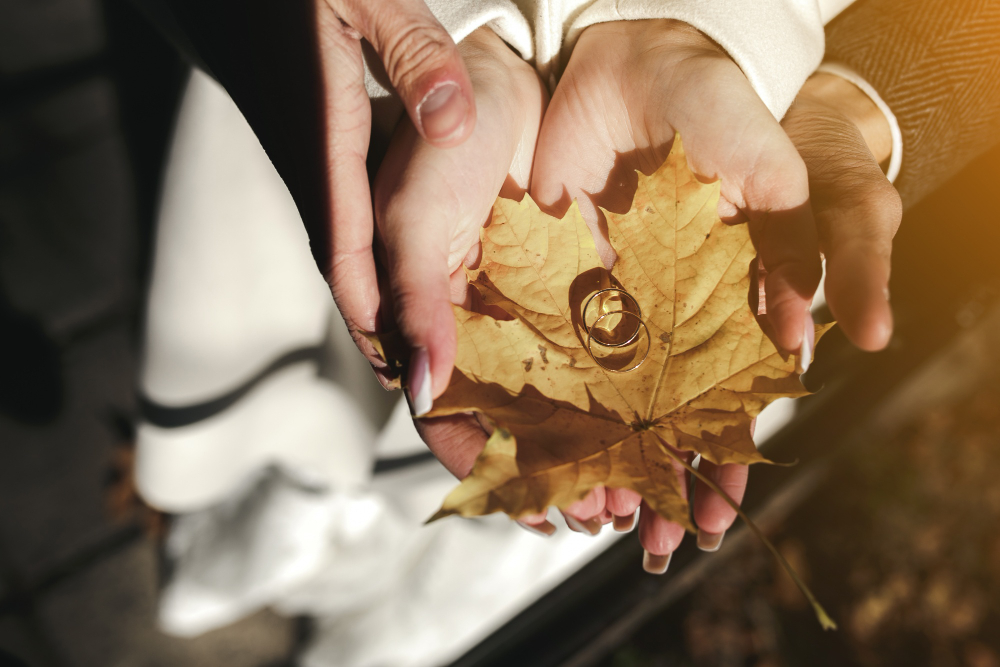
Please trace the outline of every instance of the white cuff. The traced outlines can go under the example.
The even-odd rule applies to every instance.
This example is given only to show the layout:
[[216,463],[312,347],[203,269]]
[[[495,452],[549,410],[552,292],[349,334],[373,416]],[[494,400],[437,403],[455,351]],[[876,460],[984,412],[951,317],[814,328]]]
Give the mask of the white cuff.
[[824,49],[824,33],[819,6],[815,0],[640,0],[597,0],[579,15],[569,28],[563,53],[567,55],[583,29],[593,24],[611,21],[664,18],[680,20],[693,26],[718,43],[741,68],[758,94],[777,119],[783,117],[804,82],[821,62]]
[[855,71],[844,65],[832,62],[824,62],[816,70],[839,76],[852,83],[866,94],[882,112],[889,124],[892,144],[890,160],[886,175],[889,182],[894,182],[900,172],[903,152],[903,145],[901,131],[898,121],[889,107],[874,88]]

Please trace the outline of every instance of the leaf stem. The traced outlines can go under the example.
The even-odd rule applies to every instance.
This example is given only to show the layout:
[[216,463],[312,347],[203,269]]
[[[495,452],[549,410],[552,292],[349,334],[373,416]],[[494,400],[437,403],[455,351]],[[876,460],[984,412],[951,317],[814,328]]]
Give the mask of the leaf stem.
[[731,497],[724,490],[682,458],[675,455],[664,440],[656,434],[663,450],[670,458],[678,462],[689,472],[724,499],[768,549],[790,576],[811,605],[822,628],[826,630],[837,629],[836,624],[817,600],[808,587],[800,578],[788,562],[758,527]]

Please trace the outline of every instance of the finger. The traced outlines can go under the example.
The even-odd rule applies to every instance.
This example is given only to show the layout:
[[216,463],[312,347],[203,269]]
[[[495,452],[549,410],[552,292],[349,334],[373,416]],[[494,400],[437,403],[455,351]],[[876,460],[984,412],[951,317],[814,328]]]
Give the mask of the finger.
[[531,514],[524,516],[517,520],[517,524],[529,532],[544,537],[551,537],[556,531],[556,526],[548,518],[548,512],[540,512],[537,514]]
[[[808,182],[804,164],[798,155],[781,150],[774,152],[755,168],[755,173],[746,186],[747,210],[750,230],[765,274],[764,280],[765,306],[773,341],[780,349],[799,354],[800,371],[805,371],[809,364],[814,326],[809,310],[822,273],[816,228],[808,198]],[[781,184],[797,196],[779,192],[782,188]]]
[[386,222],[382,226],[389,264],[392,268],[390,276],[395,320],[412,349],[408,368],[407,381],[414,416],[423,416],[431,410],[434,399],[446,390],[456,353],[457,335],[451,300],[452,288],[448,259],[449,237],[447,228],[435,225],[421,216],[414,208],[406,207],[407,198],[387,209]]
[[476,108],[472,85],[464,63],[453,41],[422,0],[380,0],[376,2],[361,0],[327,0],[343,21],[356,30],[371,43],[381,60],[392,85],[404,104],[413,123],[424,138],[436,146],[453,146],[462,143],[471,133],[476,123]]
[[363,83],[364,73],[360,42],[346,31],[329,7],[321,3],[317,5],[322,74],[324,79],[327,128],[327,154],[330,224],[330,263],[326,277],[337,304],[359,349],[378,370],[386,366],[366,339],[359,335],[359,331],[374,332],[380,299],[372,250],[373,220],[366,162],[371,120],[370,104]]
[[[658,514],[643,500],[640,507],[639,524],[639,538],[644,550],[643,566],[646,571],[655,574],[663,574],[669,566],[671,553],[681,544],[685,531],[681,525],[667,520]],[[673,465],[682,496],[687,499],[688,490],[686,470],[676,461]],[[676,456],[681,456],[689,461],[694,457],[688,453],[675,452]]]
[[[471,471],[479,454],[485,446],[488,436],[478,421],[472,415],[456,415],[454,416],[417,420],[414,422],[419,434],[446,469],[460,479],[466,477]],[[547,513],[542,513],[521,517],[516,523],[521,527],[535,534],[547,537],[555,533],[556,526],[547,520]]]
[[636,526],[636,514],[641,502],[641,496],[631,489],[609,488],[606,491],[606,508],[613,516],[614,529],[619,532],[629,532]]
[[546,537],[553,535],[557,530],[556,526],[547,520],[547,512],[540,512],[542,513],[533,514],[521,517],[516,522],[519,526],[532,533]]
[[601,515],[605,508],[605,490],[603,486],[597,486],[592,489],[583,500],[574,502],[565,509],[561,511],[568,527],[573,531],[594,536],[600,533],[603,523]]
[[481,226],[487,219],[498,192],[509,177],[528,173],[543,102],[542,92],[535,72],[520,60],[488,29],[481,29],[463,40],[462,51],[469,58],[483,112],[472,138],[460,147],[444,150],[423,142],[409,121],[399,126],[377,176],[374,207],[389,270],[395,320],[412,349],[407,381],[416,416],[426,414],[449,383],[456,352],[456,329],[451,303],[468,301],[463,293],[461,265],[478,242]]
[[865,148],[866,160],[860,154],[854,168],[829,184],[830,196],[825,196],[816,206],[816,215],[827,262],[826,295],[830,310],[850,341],[863,350],[875,351],[885,348],[891,336],[893,321],[888,289],[890,270],[892,239],[901,222],[902,208],[899,196]]
[[455,415],[430,419],[414,420],[418,433],[445,468],[459,479],[465,478],[471,471],[479,454],[485,446],[488,436],[477,420],[472,415]]
[[[720,198],[739,210],[748,221],[749,230],[765,270],[766,313],[773,332],[772,340],[781,349],[806,357],[812,351],[802,349],[813,329],[809,309],[822,273],[816,228],[809,200],[809,181],[805,163],[782,128],[749,86],[742,74],[734,67],[719,75],[729,86],[718,86],[704,93],[720,111],[697,123],[684,116],[672,127],[668,117],[660,124],[666,128],[675,127],[683,139],[691,169],[699,176],[722,180]],[[740,217],[729,210],[729,223]]]
[[657,514],[644,500],[640,508],[639,531],[639,538],[644,550],[643,568],[651,574],[662,574],[666,572],[670,562],[670,557],[680,544],[684,535],[684,528],[676,523],[668,521]]
[[545,537],[549,537],[555,533],[557,529],[555,525],[550,522],[547,519],[543,518],[534,522],[530,522],[525,519],[521,519],[516,522],[519,526],[531,533]]
[[[694,520],[698,529],[697,540],[698,547],[704,551],[715,551],[720,547],[725,533],[733,523],[737,514],[725,500],[703,482],[699,480],[695,484],[694,504]],[[748,466],[732,464],[718,466],[702,458],[699,471],[711,480],[730,496],[735,502],[740,503],[745,492],[748,476]]]

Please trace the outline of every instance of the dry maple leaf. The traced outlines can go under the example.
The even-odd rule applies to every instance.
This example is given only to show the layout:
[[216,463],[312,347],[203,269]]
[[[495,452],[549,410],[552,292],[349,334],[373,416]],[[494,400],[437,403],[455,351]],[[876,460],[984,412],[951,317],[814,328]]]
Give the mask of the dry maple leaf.
[[[515,518],[542,512],[551,504],[563,509],[598,485],[636,490],[660,516],[692,529],[688,505],[673,465],[676,459],[667,448],[699,454],[716,464],[762,462],[750,433],[750,421],[773,399],[805,395],[792,357],[783,357],[761,330],[747,304],[749,265],[756,255],[745,225],[726,226],[716,214],[720,183],[702,184],[690,173],[679,137],[665,163],[650,177],[638,173],[638,188],[630,210],[622,215],[606,212],[610,242],[619,256],[610,274],[603,268],[589,230],[574,202],[561,221],[542,212],[527,195],[521,202],[498,198],[490,224],[481,231],[482,263],[468,277],[487,303],[501,308],[514,318],[507,321],[457,308],[458,350],[451,383],[427,417],[476,411],[498,425],[471,472],[449,496],[432,520],[453,514],[473,516],[502,511]],[[634,371],[614,372],[597,363],[588,350],[583,308],[592,294],[612,286],[635,298],[648,333],[648,355]],[[817,327],[817,340],[827,327]]]
[[[691,467],[677,452],[697,453],[715,464],[764,462],[749,433],[751,420],[774,399],[807,394],[796,373],[796,358],[782,355],[761,330],[748,306],[749,266],[756,256],[746,225],[726,226],[716,214],[720,183],[701,184],[689,170],[679,135],[665,163],[651,177],[638,173],[638,187],[630,210],[622,215],[606,212],[609,238],[618,258],[611,272],[604,269],[589,230],[575,203],[561,220],[543,213],[527,195],[521,202],[498,198],[489,224],[481,231],[482,261],[467,275],[486,303],[507,312],[509,320],[455,308],[458,331],[457,357],[450,384],[427,418],[478,411],[497,426],[469,474],[447,497],[431,521],[453,514],[476,516],[502,511],[515,519],[579,501],[595,486],[633,489],[660,515],[693,531],[689,508],[677,469],[684,468],[714,489],[741,515],[804,591],[825,629],[837,627],[785,561],[727,494]],[[616,372],[597,362],[587,338],[599,322],[586,320],[591,298],[605,293],[619,298],[596,302],[598,314],[607,312],[611,328],[629,317],[643,320],[644,357],[635,345],[621,347],[625,369],[641,361],[632,371]],[[397,370],[405,367],[395,354],[404,348],[395,335],[368,337]],[[621,314],[629,296],[642,315]],[[816,327],[817,341],[832,325]]]

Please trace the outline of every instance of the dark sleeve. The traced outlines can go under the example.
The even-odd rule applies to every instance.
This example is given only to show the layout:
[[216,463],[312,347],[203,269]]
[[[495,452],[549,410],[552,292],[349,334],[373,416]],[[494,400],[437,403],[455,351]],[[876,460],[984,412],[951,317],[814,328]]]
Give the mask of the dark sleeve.
[[1000,142],[1000,0],[859,0],[826,27],[826,59],[847,65],[862,75],[879,93],[898,119],[903,139],[902,169],[895,183],[906,206],[911,206],[979,155]]
[[268,155],[291,192],[307,229],[314,258],[325,277],[329,267],[328,198],[323,105],[324,90],[315,35],[313,0],[133,0],[140,10],[189,60],[209,73],[224,86],[250,124]]

